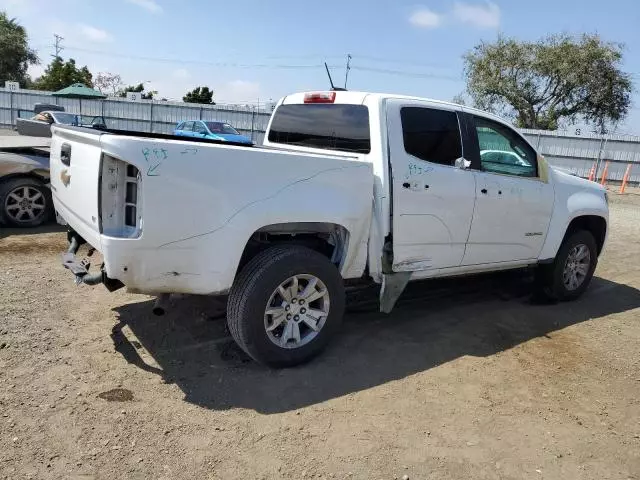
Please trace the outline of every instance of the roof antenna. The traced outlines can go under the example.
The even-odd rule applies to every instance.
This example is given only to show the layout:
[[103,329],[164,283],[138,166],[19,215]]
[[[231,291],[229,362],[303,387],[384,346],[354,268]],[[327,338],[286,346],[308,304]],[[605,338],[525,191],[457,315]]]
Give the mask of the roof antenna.
[[346,88],[335,87],[335,86],[332,79],[328,66],[326,62],[324,62],[324,63],[329,80],[331,86],[331,90],[334,91],[346,91]]

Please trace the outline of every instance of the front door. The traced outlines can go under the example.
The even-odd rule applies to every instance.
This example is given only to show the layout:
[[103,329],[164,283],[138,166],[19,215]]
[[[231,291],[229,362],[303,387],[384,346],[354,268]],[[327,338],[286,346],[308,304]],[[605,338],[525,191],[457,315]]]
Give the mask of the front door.
[[466,118],[475,134],[474,142],[480,156],[479,169],[475,171],[476,183],[476,206],[463,265],[475,265],[536,259],[539,255],[546,237],[554,201],[554,191],[544,178],[540,178],[536,152],[518,133],[504,124],[478,116],[466,114]]
[[475,180],[473,171],[457,168],[454,164],[465,165],[458,116],[455,107],[410,100],[390,100],[387,104],[388,140],[392,172],[393,197],[392,210],[393,244],[393,271],[400,272],[456,267],[461,264],[471,224],[475,199]]

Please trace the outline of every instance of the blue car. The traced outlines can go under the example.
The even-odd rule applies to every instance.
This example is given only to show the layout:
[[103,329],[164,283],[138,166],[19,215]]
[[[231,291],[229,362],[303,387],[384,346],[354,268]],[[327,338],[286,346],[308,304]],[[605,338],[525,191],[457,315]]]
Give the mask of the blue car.
[[194,120],[196,121],[186,121],[179,123],[174,131],[174,135],[196,138],[202,138],[240,143],[250,145],[254,145],[251,139],[241,134],[230,125],[223,122]]

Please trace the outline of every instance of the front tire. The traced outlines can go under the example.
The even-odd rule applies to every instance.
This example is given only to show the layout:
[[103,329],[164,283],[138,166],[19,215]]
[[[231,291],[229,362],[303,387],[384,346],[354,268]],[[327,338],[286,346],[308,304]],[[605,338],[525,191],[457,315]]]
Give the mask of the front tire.
[[37,227],[48,221],[53,215],[53,204],[50,190],[39,180],[27,177],[21,178],[12,178],[0,183],[0,223],[14,227]]
[[537,276],[538,285],[542,294],[549,299],[562,301],[569,300],[574,300],[580,297],[588,287],[597,265],[598,257],[597,245],[593,236],[590,232],[582,230],[572,234],[565,239],[558,252],[552,264],[538,267]]
[[336,267],[324,255],[305,247],[292,245],[272,247],[256,255],[242,270],[236,279],[229,296],[227,314],[229,330],[237,344],[257,362],[274,367],[290,367],[309,361],[323,350],[340,326],[345,306],[345,291],[342,279]]

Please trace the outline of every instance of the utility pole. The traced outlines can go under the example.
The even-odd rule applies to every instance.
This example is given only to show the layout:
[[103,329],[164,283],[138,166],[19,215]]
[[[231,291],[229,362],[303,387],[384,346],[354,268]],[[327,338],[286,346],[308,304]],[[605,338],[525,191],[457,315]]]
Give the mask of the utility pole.
[[344,86],[345,90],[347,89],[347,85],[348,77],[350,69],[350,63],[352,58],[351,54],[348,54],[347,56],[347,60],[345,76],[345,82]]
[[55,52],[54,58],[59,57],[60,57],[60,54],[64,48],[61,44],[61,41],[65,39],[64,38],[58,34],[54,34],[54,38],[55,40],[54,44]]

